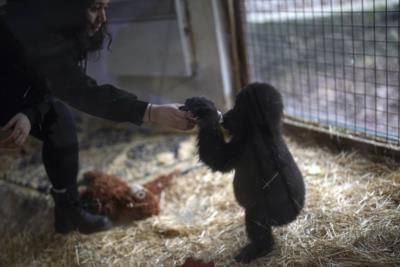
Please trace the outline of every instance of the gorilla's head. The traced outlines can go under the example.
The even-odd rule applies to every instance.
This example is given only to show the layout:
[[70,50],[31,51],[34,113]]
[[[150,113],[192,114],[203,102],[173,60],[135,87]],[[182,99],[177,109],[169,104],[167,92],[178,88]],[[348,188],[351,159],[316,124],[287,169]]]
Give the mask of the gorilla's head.
[[242,136],[251,131],[252,124],[264,127],[273,128],[269,130],[279,129],[283,113],[283,107],[281,95],[275,88],[268,84],[262,83],[251,83],[242,89],[236,97],[235,105],[234,108],[225,113],[223,119],[223,126],[234,135],[238,136]]

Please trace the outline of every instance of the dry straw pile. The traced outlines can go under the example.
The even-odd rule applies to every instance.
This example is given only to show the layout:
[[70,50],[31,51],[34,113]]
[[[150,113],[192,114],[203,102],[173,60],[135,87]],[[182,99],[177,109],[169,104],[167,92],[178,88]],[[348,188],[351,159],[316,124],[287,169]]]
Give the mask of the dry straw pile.
[[[1,245],[0,266],[180,266],[188,256],[193,256],[214,261],[217,266],[240,266],[232,259],[237,251],[246,241],[243,219],[243,211],[235,202],[232,190],[232,174],[211,173],[206,167],[199,165],[195,156],[195,137],[189,137],[180,148],[184,159],[188,164],[197,166],[177,177],[163,195],[160,216],[137,222],[102,233],[86,236],[75,233],[64,236],[55,234],[51,228],[47,234],[37,236],[32,233],[22,233],[7,240]],[[296,221],[287,226],[274,229],[276,241],[275,248],[271,254],[254,262],[250,266],[400,266],[400,169],[383,163],[374,163],[356,153],[335,153],[325,148],[311,144],[300,144],[288,138],[289,146],[303,172],[307,188],[306,205],[303,211]],[[114,165],[108,169],[114,172],[125,166]],[[134,169],[127,170],[133,173]]]

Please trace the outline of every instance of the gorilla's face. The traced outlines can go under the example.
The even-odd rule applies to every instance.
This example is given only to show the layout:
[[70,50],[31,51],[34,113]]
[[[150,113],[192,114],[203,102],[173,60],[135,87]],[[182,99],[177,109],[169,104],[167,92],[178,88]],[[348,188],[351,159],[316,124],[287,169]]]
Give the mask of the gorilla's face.
[[223,118],[223,127],[230,131],[231,134],[236,136],[243,137],[247,132],[251,131],[251,122],[255,123],[258,125],[263,125],[267,123],[270,127],[278,129],[282,117],[283,107],[280,93],[270,85],[255,83],[247,86],[240,91],[236,98],[235,107],[226,113]]

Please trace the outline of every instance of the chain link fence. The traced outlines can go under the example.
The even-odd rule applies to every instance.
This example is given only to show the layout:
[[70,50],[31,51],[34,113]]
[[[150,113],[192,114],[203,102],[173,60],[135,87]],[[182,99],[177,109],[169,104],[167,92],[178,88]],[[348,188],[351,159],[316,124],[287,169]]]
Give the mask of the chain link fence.
[[241,0],[241,13],[250,82],[255,81],[268,82],[280,90],[284,98],[285,110],[287,121],[337,134],[359,138],[364,141],[400,149],[400,144],[399,65],[400,41],[399,0],[245,0]]

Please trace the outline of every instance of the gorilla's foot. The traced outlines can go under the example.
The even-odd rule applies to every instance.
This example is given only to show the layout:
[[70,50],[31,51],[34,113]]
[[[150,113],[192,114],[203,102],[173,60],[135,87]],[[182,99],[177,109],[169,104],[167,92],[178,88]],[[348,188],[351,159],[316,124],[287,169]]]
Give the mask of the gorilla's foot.
[[248,244],[241,249],[239,255],[235,256],[235,260],[238,262],[245,263],[249,263],[255,259],[264,256],[268,254],[272,251],[273,245],[273,240],[269,240],[271,241],[259,242],[252,242]]

